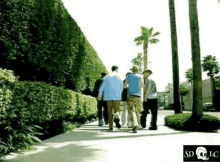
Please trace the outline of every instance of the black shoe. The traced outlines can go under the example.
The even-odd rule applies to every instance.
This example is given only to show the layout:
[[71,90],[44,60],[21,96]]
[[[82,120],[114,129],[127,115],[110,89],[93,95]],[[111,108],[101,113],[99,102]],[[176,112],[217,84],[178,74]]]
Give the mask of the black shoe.
[[144,116],[141,116],[140,123],[142,127],[142,128],[146,128],[146,119],[144,122],[143,117]]
[[137,127],[135,127],[132,129],[133,133],[137,133]]
[[146,124],[141,124],[142,128],[146,128]]
[[149,127],[149,130],[157,130],[157,127]]
[[121,128],[121,126],[119,122],[119,119],[116,118],[115,117],[113,121],[115,122],[117,128]]
[[105,120],[105,125],[108,125],[108,121],[106,122]]
[[113,128],[109,128],[109,131],[113,131]]
[[141,121],[141,123],[140,123],[142,127],[142,128],[146,128],[146,122]]

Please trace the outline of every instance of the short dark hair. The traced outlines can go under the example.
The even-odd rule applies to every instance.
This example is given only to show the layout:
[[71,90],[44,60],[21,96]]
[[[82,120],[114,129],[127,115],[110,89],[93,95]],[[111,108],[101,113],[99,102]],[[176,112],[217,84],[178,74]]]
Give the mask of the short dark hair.
[[113,65],[111,69],[113,70],[111,71],[116,71],[114,70],[118,69],[118,66],[114,65],[114,67]]
[[152,72],[153,71],[149,70],[151,76],[152,73]]
[[129,73],[126,73],[126,77],[131,74],[131,72],[127,72]]
[[101,74],[102,77],[106,76],[106,73],[104,72],[102,73]]

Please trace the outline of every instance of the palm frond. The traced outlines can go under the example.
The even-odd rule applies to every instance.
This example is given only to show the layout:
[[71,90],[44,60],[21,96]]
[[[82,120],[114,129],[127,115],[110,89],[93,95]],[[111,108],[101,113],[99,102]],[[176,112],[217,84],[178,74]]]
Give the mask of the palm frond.
[[144,31],[148,31],[148,29],[146,27],[142,26],[141,25],[141,30]]
[[160,34],[160,32],[157,32],[153,34],[152,37],[156,36]]
[[141,35],[145,37],[148,36],[149,31],[148,30],[147,28],[142,26],[141,29]]
[[140,45],[144,44],[142,43],[144,42],[140,41],[136,43],[137,46]]
[[151,37],[153,29],[153,28],[152,26],[149,30],[148,35],[148,37]]
[[157,39],[150,39],[149,41],[151,44],[159,42],[159,40]]
[[134,40],[134,42],[137,44],[135,45],[139,45],[142,44],[143,40],[142,36],[138,36],[140,37],[136,37]]
[[142,40],[142,36],[138,36],[140,37],[136,37],[134,40],[134,42],[141,41]]

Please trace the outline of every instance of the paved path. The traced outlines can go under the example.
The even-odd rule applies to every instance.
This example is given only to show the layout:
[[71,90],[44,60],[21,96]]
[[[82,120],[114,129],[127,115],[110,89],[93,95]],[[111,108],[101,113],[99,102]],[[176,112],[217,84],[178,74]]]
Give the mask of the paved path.
[[[15,154],[15,156],[8,156],[3,162],[79,162],[135,162],[139,161],[160,162],[179,162],[183,161],[183,145],[220,145],[220,133],[196,133],[181,131],[176,131],[164,126],[164,115],[158,115],[158,131],[151,131],[147,129],[139,130],[136,134],[131,132],[131,128],[122,127],[121,130],[115,128],[114,132],[107,132],[108,126],[97,127],[98,121],[89,124],[85,124],[77,130],[69,133],[65,133],[43,141],[43,143],[36,145],[38,151],[30,151],[21,155]],[[149,125],[150,120],[146,121]]]

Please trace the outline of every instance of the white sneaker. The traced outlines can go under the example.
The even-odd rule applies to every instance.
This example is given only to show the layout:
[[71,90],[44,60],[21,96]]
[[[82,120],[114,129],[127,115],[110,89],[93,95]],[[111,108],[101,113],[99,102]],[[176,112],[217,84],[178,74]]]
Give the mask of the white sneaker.
[[103,119],[99,120],[98,124],[99,126],[103,126],[103,120],[101,120]]

